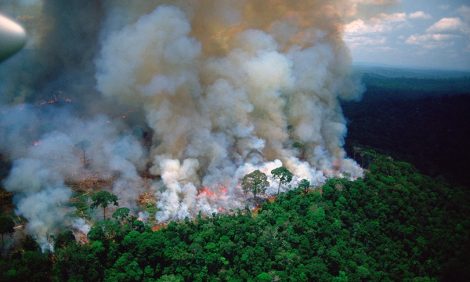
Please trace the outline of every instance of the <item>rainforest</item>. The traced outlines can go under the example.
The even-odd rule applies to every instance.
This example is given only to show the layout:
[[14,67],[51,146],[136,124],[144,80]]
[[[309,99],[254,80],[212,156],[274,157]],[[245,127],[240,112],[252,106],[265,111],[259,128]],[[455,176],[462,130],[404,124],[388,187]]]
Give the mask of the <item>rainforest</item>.
[[[460,141],[467,137],[461,131],[469,117],[465,105],[470,105],[468,94],[452,95],[445,93],[436,97],[411,97],[394,86],[395,78],[381,77],[380,82],[370,78],[368,83],[388,82],[391,88],[380,89],[381,93],[388,91],[395,94],[394,98],[384,95],[382,99],[376,96],[377,88],[368,87],[363,100],[377,107],[357,103],[345,105],[345,112],[350,124],[360,121],[361,126],[351,126],[347,144],[355,158],[366,170],[364,178],[354,181],[336,178],[319,187],[296,187],[288,192],[261,202],[255,209],[239,209],[228,215],[215,214],[193,218],[156,227],[142,222],[121,208],[105,219],[99,219],[91,229],[85,241],[77,241],[71,230],[65,230],[54,237],[56,249],[54,253],[43,253],[31,237],[25,236],[19,245],[5,253],[0,264],[2,281],[167,281],[288,281],[466,281],[470,276],[467,266],[470,262],[467,255],[470,250],[470,217],[468,179],[459,172],[469,167],[457,158],[466,145]],[[429,142],[429,125],[439,137],[450,131],[457,133],[453,145],[442,151],[433,149],[444,139]],[[80,214],[91,214],[91,197],[82,193],[80,200],[73,203]],[[436,123],[432,120],[446,117],[436,115],[436,107],[449,109],[455,117],[448,123]],[[2,191],[2,219],[11,215],[11,194]],[[402,137],[414,134],[420,142],[411,144],[418,150],[403,145]],[[2,231],[6,241],[13,230],[2,220]],[[404,131],[397,119],[415,119]],[[387,143],[376,139],[385,131],[392,136]],[[415,107],[423,109],[423,113],[416,117]],[[387,127],[375,126],[379,118]],[[379,111],[379,105],[389,104]],[[441,174],[436,174],[436,167],[440,168]],[[414,165],[399,158],[413,161]],[[457,79],[462,83],[469,79]],[[456,163],[446,160],[455,158]],[[416,78],[418,82],[427,82]]]
[[461,0],[447,3],[388,0],[179,0],[117,1],[4,0],[0,1],[0,281],[469,281],[470,225],[469,135],[470,105],[470,8]]

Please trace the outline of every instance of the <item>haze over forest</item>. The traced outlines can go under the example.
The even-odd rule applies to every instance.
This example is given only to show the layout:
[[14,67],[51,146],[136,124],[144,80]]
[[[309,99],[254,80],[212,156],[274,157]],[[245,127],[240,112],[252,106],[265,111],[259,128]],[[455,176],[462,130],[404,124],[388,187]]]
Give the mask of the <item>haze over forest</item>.
[[26,28],[28,41],[23,49],[0,64],[0,229],[2,236],[0,267],[0,281],[357,281],[467,281],[470,245],[468,151],[470,91],[470,8],[462,1],[428,4],[423,1],[308,0],[174,1],[111,1],[7,0],[0,2],[0,11]]

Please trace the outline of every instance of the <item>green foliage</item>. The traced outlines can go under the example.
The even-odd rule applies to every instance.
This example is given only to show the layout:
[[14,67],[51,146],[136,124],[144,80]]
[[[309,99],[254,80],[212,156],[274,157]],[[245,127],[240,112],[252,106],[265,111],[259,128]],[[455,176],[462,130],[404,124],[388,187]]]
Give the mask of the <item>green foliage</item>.
[[129,208],[121,207],[123,208],[119,208],[113,213],[112,217],[117,220],[122,222],[123,221],[127,221],[130,217],[130,210]]
[[51,259],[36,252],[36,258],[25,259],[23,255],[0,261],[0,281],[30,281],[26,268],[30,263],[44,281],[52,279],[59,281],[439,281],[469,281],[468,260],[470,229],[470,210],[467,191],[419,174],[413,167],[406,163],[394,161],[387,157],[375,154],[371,158],[370,169],[365,178],[353,182],[343,179],[331,179],[320,189],[305,193],[305,186],[299,185],[298,189],[279,195],[277,202],[265,202],[255,217],[248,211],[230,215],[218,215],[173,223],[155,233],[140,222],[109,220],[98,222],[89,232],[89,244],[79,245],[74,242],[58,245],[51,274]]
[[73,231],[67,230],[60,232],[56,237],[54,246],[57,248],[63,248],[69,245],[69,244],[73,244],[75,241],[75,237],[72,232]]
[[92,193],[91,199],[92,201],[91,208],[95,208],[99,206],[103,208],[103,218],[105,221],[106,217],[106,209],[110,204],[114,204],[116,207],[118,204],[118,200],[117,196],[109,192],[105,191],[100,191],[93,194]]
[[150,216],[151,214],[151,217],[156,214],[156,213],[158,210],[158,208],[156,204],[154,203],[149,203],[145,205],[145,210]]
[[301,188],[304,192],[308,192],[307,191],[310,187],[310,182],[308,180],[304,179],[303,179],[299,182],[298,187],[300,190]]
[[[367,158],[361,158],[354,148],[365,146],[369,146],[395,158],[410,162],[426,174],[437,177],[442,176],[452,183],[470,187],[470,177],[468,177],[470,153],[467,143],[469,138],[468,123],[470,116],[468,109],[470,104],[470,87],[462,87],[456,81],[441,79],[437,79],[426,87],[422,87],[429,82],[425,79],[413,79],[408,81],[402,77],[389,78],[383,77],[377,79],[368,75],[363,77],[367,90],[360,103],[352,102],[343,102],[342,107],[345,115],[349,121],[346,147],[348,154],[354,157],[364,167],[368,168],[369,162]],[[470,76],[455,79],[470,85]],[[378,81],[384,79],[383,83]]]
[[26,235],[26,236],[22,241],[22,246],[23,250],[30,251],[39,251],[40,249],[40,248],[36,241],[30,235]]
[[51,281],[51,275],[50,270],[52,267],[52,262],[49,256],[38,251],[25,251],[12,254],[5,258],[0,260],[0,281],[13,281],[17,282],[30,281],[44,282]]
[[264,282],[268,282],[272,281],[272,277],[268,273],[264,272],[256,276],[256,281]]
[[87,194],[81,194],[77,193],[72,199],[72,204],[75,209],[74,210],[74,215],[77,217],[81,218],[90,219],[91,218],[90,213],[90,209],[89,198]]
[[88,234],[88,238],[92,240],[101,241],[113,240],[114,241],[118,239],[122,239],[125,235],[125,230],[122,229],[120,224],[114,221],[108,220],[104,220],[96,223],[91,229]]
[[106,264],[109,256],[105,253],[106,249],[101,242],[96,241],[89,244],[81,246],[75,243],[67,246],[66,248],[57,249],[55,255],[57,260],[53,268],[54,277],[55,277],[57,281],[102,281],[104,276],[103,272],[106,267],[110,267]]
[[258,170],[256,170],[244,176],[242,180],[242,188],[244,191],[246,193],[250,191],[253,193],[255,199],[256,199],[256,195],[260,193],[264,193],[266,189],[269,184],[266,174],[265,174]]
[[183,282],[184,280],[181,276],[171,275],[163,275],[157,280],[155,281],[160,282]]
[[293,174],[285,167],[282,166],[272,170],[271,173],[272,174],[274,178],[278,179],[279,183],[278,190],[277,194],[279,195],[281,183],[283,185],[285,185],[291,182],[293,177]]

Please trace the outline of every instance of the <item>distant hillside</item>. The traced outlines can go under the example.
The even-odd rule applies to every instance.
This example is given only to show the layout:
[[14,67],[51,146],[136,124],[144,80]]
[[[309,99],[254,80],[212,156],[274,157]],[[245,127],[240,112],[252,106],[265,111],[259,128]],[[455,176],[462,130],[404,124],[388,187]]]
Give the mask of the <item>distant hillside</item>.
[[347,150],[352,154],[352,147],[357,144],[370,146],[412,163],[425,172],[434,176],[441,175],[452,181],[462,184],[470,185],[468,174],[470,170],[468,141],[470,137],[470,78],[463,77],[459,78],[432,79],[418,78],[401,78],[387,77],[367,72],[363,77],[363,81],[367,89],[361,101],[343,103],[343,109],[348,122]]
[[409,78],[432,79],[440,79],[470,77],[470,71],[446,70],[425,69],[413,68],[402,68],[386,66],[375,66],[364,64],[356,64],[352,66],[356,73],[363,74],[373,74],[390,78]]

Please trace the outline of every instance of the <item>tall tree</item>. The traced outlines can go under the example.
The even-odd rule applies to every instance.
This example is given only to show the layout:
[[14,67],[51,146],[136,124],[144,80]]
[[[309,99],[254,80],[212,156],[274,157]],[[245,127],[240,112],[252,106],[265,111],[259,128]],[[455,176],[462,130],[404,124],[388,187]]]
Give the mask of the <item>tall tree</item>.
[[113,205],[118,206],[118,200],[117,196],[109,192],[105,191],[101,191],[94,193],[91,197],[92,202],[91,207],[91,208],[95,208],[99,206],[103,207],[103,218],[105,221],[106,217],[106,208],[111,204],[115,204]]
[[256,202],[257,196],[257,194],[265,192],[266,189],[269,184],[266,174],[265,174],[258,170],[256,170],[246,175],[245,175],[242,181],[242,187],[245,193],[249,192],[250,190],[253,194]]
[[272,170],[271,173],[272,174],[274,178],[278,179],[279,183],[278,188],[277,195],[279,195],[281,185],[284,185],[290,183],[292,180],[293,175],[286,167],[282,166]]

